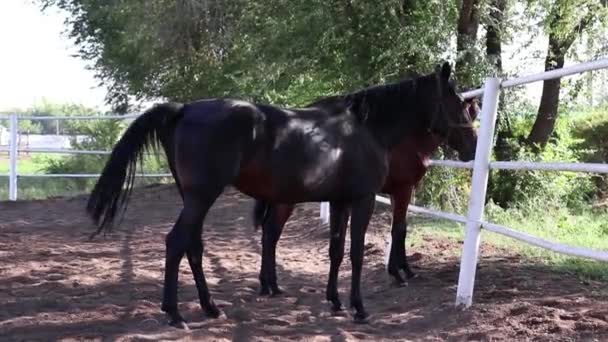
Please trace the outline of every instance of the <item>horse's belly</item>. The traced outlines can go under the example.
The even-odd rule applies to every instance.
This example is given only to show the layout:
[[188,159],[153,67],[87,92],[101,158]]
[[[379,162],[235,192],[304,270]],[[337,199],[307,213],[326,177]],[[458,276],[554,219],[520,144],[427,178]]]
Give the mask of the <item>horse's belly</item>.
[[258,162],[253,161],[242,167],[236,179],[233,184],[240,191],[252,197],[262,199],[269,199],[274,197],[275,189],[275,182],[271,174],[270,174],[263,169]]

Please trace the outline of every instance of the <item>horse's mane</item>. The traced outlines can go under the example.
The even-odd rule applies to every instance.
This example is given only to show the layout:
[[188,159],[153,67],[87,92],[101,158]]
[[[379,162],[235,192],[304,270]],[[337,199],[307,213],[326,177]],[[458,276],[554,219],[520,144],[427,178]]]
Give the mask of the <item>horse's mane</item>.
[[317,107],[328,112],[331,115],[340,115],[349,110],[355,115],[360,122],[381,117],[383,121],[389,119],[395,113],[401,113],[404,107],[410,99],[416,92],[416,78],[409,78],[397,82],[380,85],[376,85],[361,89],[342,95],[335,95],[319,98],[306,107]]

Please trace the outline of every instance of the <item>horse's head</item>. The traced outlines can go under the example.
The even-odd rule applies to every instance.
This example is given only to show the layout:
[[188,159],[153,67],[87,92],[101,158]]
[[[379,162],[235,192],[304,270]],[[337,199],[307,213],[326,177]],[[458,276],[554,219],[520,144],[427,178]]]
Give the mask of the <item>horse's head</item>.
[[463,105],[464,109],[463,121],[461,124],[457,124],[448,130],[447,139],[447,145],[458,152],[459,158],[462,161],[469,161],[474,159],[476,150],[477,140],[477,131],[473,124],[480,112],[479,102],[477,98],[472,98],[464,101]]
[[451,73],[451,65],[446,61],[442,66],[437,66],[434,73],[426,76],[426,80],[423,91],[433,95],[427,97],[427,110],[430,115],[429,130],[434,134],[438,135],[442,140],[447,141],[447,144],[458,152],[460,161],[468,161],[474,159],[477,141],[477,133],[473,123],[478,114],[479,110],[476,100],[465,101],[460,94],[457,93],[454,82],[450,79]]

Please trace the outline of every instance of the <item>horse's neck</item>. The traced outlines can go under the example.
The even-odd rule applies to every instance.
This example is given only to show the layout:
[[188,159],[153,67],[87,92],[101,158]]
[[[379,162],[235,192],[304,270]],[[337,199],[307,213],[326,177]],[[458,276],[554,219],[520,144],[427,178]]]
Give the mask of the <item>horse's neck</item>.
[[367,126],[379,142],[387,148],[390,149],[398,145],[407,135],[418,135],[426,131],[426,118],[420,115],[419,101],[416,94],[416,83],[410,80],[399,83],[373,87],[351,94],[347,95],[347,103],[351,104],[351,108],[359,119],[365,121]]
[[434,134],[430,133],[419,135],[418,139],[418,143],[416,144],[417,148],[417,152],[421,157],[428,158],[435,152],[436,152],[443,140],[438,136]]

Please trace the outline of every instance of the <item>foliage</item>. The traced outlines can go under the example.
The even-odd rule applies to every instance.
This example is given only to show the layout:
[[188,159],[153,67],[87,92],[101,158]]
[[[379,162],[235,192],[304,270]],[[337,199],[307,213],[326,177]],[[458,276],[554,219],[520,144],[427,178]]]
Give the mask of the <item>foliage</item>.
[[[72,103],[54,103],[44,98],[39,101],[37,101],[29,108],[15,110],[13,112],[19,115],[34,117],[51,116],[89,116],[102,114],[97,109],[84,106],[84,105]],[[31,119],[29,120],[19,120],[18,127],[20,132],[30,134],[66,134],[70,135],[83,134],[86,122],[81,120],[41,120]],[[9,126],[8,120],[0,120],[0,125],[7,127]]]
[[577,148],[585,151],[582,157],[582,161],[593,163],[608,163],[608,106],[604,106],[596,109],[592,109],[586,113],[582,113],[577,117],[573,123],[573,135],[581,140],[577,145]]
[[[492,171],[492,181],[488,191],[488,196],[496,203],[504,207],[518,207],[535,206],[539,204],[554,207],[566,206],[577,207],[589,202],[593,195],[592,176],[582,173],[510,170]],[[511,160],[537,162],[541,161],[578,162],[585,151],[578,148],[581,140],[573,136],[573,121],[559,121],[555,131],[545,149],[539,152],[531,150],[523,141],[533,122],[535,115],[532,108],[516,107],[506,114],[510,116],[510,127],[512,136],[506,141]]]
[[[86,136],[85,140],[78,142],[75,137],[71,139],[72,148],[78,150],[93,150],[102,151],[111,150],[116,142],[122,135],[122,133],[128,124],[121,120],[100,120],[98,121],[88,122],[81,127],[82,131]],[[77,154],[58,159],[53,159],[49,160],[44,168],[44,172],[53,174],[72,173],[89,173],[96,174],[102,171],[100,167],[106,163],[107,159],[107,155],[93,155]],[[151,156],[144,159],[144,170],[147,172],[160,172],[164,173],[168,168],[165,158],[155,158]],[[88,187],[95,182],[95,178],[87,179],[85,178],[73,179],[76,189],[83,189]]]
[[44,6],[57,6],[71,13],[67,23],[71,35],[80,49],[80,57],[93,62],[99,78],[111,88],[110,100],[118,107],[127,107],[130,94],[140,98],[164,98],[183,101],[202,97],[244,94],[260,100],[301,105],[319,96],[396,78],[412,72],[427,71],[442,58],[448,58],[456,17],[456,1],[389,0],[378,3],[361,1],[282,0],[217,2],[208,0],[164,1],[137,1],[101,2],[92,0],[38,0]]
[[[155,1],[35,0],[43,6],[56,6],[68,12],[67,28],[79,49],[80,57],[91,62],[102,83],[110,86],[109,100],[120,111],[126,111],[131,104],[131,95],[138,99],[165,99],[183,101],[212,96],[242,96],[265,102],[302,106],[316,98],[427,71],[441,59],[453,59],[456,53],[454,44],[460,1],[391,0],[379,2],[347,0],[264,0],[236,0],[225,2],[206,0]],[[542,31],[560,41],[570,41],[582,34],[598,43],[589,53],[602,49],[601,29],[605,22],[603,0],[528,0],[524,2],[509,0],[503,24],[491,22],[492,1],[479,1],[481,25],[501,27],[503,43],[515,41],[524,46]],[[492,174],[488,197],[503,207],[524,206],[531,201],[578,206],[595,197],[589,177],[580,174],[505,171]],[[572,123],[560,120],[550,142],[541,154],[532,154],[523,142],[537,113],[533,107],[513,105],[513,97],[507,96],[505,117],[511,118],[511,138],[507,139],[508,158],[515,160],[577,161],[592,157],[585,151],[592,149],[579,141],[592,133],[572,133]],[[415,194],[417,202],[457,211],[464,211],[470,175],[468,171],[432,167]],[[477,60],[464,72],[472,84],[488,73],[490,65],[483,54],[484,42],[480,33],[474,45]],[[77,155],[68,163],[66,158],[58,168],[85,172],[86,168],[102,160]],[[571,109],[580,93],[582,82],[574,82],[560,102],[561,117]],[[86,128],[65,128],[85,132]],[[436,157],[446,154],[441,150]]]
[[[70,103],[54,103],[44,99],[34,103],[32,107],[23,111],[23,115],[34,116],[84,116],[99,115],[98,110],[80,104]],[[32,120],[41,126],[40,134],[82,134],[82,127],[87,123],[80,120]]]
[[[573,136],[580,140],[575,147],[582,152],[580,160],[584,162],[593,163],[608,163],[608,105],[592,111],[586,115],[582,115],[573,122]],[[593,180],[596,186],[596,191],[599,198],[604,199],[608,198],[608,175],[594,175]]]
[[[446,211],[460,213],[466,213],[468,195],[470,188],[471,176],[470,171],[461,169],[441,167],[430,167],[428,171],[415,191],[414,205],[429,206]],[[433,156],[433,159],[441,159],[445,157],[446,152],[443,148]]]

